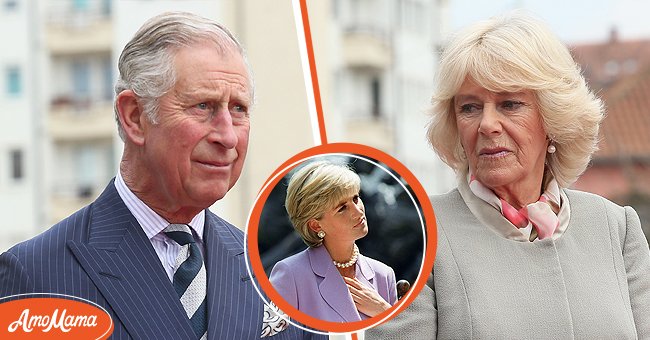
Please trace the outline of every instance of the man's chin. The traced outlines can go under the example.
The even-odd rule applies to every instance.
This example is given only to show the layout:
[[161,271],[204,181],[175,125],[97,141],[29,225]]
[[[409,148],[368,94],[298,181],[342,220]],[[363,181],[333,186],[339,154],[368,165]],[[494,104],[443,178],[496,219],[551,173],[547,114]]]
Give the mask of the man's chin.
[[[210,191],[207,187],[199,188],[199,190],[195,191],[195,195],[193,195],[194,200],[199,205],[205,208],[209,207],[218,201],[225,197],[229,189],[229,186],[223,186],[219,185],[218,187],[212,187]],[[207,186],[210,184],[204,184]]]

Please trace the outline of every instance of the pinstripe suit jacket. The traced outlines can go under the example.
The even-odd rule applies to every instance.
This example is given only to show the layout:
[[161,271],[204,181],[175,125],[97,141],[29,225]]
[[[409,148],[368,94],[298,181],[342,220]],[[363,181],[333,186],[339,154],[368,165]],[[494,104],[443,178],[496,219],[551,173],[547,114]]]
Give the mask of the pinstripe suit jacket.
[[[15,246],[0,256],[0,297],[16,294],[38,292],[66,294],[94,301],[108,311],[115,324],[113,339],[191,339],[195,337],[188,319],[168,277],[148,238],[119,196],[112,181],[97,200],[36,237]],[[255,291],[245,266],[243,246],[244,236],[241,231],[207,210],[204,233],[208,292],[208,335],[210,339],[260,339],[264,304]],[[271,339],[309,338],[312,334],[290,327]]]

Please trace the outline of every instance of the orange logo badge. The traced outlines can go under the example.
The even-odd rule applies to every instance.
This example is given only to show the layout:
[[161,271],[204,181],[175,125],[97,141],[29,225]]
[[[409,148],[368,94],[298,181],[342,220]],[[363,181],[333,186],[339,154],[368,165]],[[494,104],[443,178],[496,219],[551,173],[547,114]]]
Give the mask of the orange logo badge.
[[[106,310],[92,302],[79,298],[61,295],[61,297],[36,297],[33,293],[8,302],[0,303],[0,338],[7,339],[107,339],[113,331],[113,322]],[[46,294],[50,296],[54,294]]]

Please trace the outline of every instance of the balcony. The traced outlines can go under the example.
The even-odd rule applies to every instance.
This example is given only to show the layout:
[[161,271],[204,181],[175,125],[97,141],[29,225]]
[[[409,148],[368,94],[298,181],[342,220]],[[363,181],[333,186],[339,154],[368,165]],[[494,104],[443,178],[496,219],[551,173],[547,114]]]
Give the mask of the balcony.
[[393,129],[385,119],[369,117],[366,118],[355,118],[347,120],[345,124],[345,140],[351,142],[365,144],[387,152],[392,152],[395,148],[395,141]]
[[53,224],[60,221],[81,208],[91,203],[102,191],[107,183],[102,183],[94,187],[88,186],[75,186],[71,182],[66,185],[58,182],[53,188],[49,203],[50,210],[49,217],[49,224]]
[[342,34],[343,56],[347,67],[385,70],[390,66],[392,58],[391,45],[391,32],[394,28],[392,9],[393,1],[387,0],[356,0],[343,3],[339,20]]
[[345,62],[348,67],[357,68],[366,68],[378,70],[385,70],[390,67],[392,60],[392,55],[389,40],[382,35],[373,33],[366,30],[349,30],[344,33],[343,42],[343,57]]
[[63,97],[53,100],[49,116],[48,131],[50,135],[55,142],[69,142],[82,141],[91,139],[112,138],[116,129],[112,103],[107,101],[95,102],[88,100],[80,100],[74,101]]
[[112,20],[109,10],[103,9],[93,9],[81,11],[76,11],[63,6],[56,6],[52,5],[48,14],[46,34],[47,46],[53,55],[65,55],[104,52],[109,52],[112,48],[113,31]]

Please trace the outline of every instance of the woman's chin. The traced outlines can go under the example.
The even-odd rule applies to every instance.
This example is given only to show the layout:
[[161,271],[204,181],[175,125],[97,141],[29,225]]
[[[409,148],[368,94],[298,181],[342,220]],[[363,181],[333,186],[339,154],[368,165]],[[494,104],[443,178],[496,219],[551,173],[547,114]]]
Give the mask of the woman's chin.
[[524,178],[525,178],[525,174],[517,174],[509,169],[499,168],[492,169],[487,169],[477,170],[474,174],[477,180],[488,188],[493,189],[499,187],[507,186],[516,183]]
[[364,237],[368,234],[368,227],[366,223],[364,226],[360,228],[360,231],[361,235],[356,239],[360,239]]

